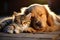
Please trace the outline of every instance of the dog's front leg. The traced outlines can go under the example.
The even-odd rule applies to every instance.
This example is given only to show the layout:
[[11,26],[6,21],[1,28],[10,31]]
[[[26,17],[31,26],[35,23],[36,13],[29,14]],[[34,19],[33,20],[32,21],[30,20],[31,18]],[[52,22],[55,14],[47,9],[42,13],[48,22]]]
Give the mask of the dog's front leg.
[[23,31],[25,32],[32,33],[36,33],[36,30],[31,27],[29,27],[25,30]]

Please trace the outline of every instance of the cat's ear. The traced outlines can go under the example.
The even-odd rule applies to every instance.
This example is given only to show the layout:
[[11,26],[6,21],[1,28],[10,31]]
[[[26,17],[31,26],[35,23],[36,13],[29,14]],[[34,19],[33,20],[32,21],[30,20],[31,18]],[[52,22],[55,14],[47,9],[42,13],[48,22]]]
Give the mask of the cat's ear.
[[22,13],[14,11],[13,13],[15,14],[12,14],[16,16],[23,15]]
[[27,19],[31,19],[31,13],[29,13],[26,17]]
[[13,15],[17,16],[17,12],[15,11],[14,10]]

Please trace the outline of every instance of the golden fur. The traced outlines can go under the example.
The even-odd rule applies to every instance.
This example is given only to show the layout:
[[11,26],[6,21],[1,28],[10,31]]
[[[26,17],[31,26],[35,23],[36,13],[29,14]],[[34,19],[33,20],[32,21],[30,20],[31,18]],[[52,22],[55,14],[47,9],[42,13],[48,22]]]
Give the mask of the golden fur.
[[[30,5],[26,11],[26,13],[29,12],[27,13],[31,13],[31,27],[35,30],[37,31],[35,32],[51,32],[56,31],[60,29],[60,25],[59,27],[60,24],[60,23],[58,22],[57,21],[57,17],[60,22],[60,16],[59,16],[54,13],[49,9],[48,5],[44,5],[34,4],[32,5]],[[55,24],[57,23],[55,22],[59,23],[59,24]],[[39,23],[39,24],[38,25],[38,23]]]

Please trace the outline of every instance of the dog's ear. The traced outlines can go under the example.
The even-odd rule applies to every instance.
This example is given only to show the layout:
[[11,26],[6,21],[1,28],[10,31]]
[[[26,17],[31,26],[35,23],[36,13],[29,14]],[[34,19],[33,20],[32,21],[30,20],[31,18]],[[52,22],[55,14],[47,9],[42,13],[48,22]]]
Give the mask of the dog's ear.
[[44,6],[46,12],[47,22],[47,23],[49,26],[53,26],[54,24],[54,20],[52,14],[51,16],[51,11],[47,5]]
[[53,26],[54,25],[54,21],[52,15],[51,16],[48,12],[46,15],[47,15],[47,23],[49,26]]

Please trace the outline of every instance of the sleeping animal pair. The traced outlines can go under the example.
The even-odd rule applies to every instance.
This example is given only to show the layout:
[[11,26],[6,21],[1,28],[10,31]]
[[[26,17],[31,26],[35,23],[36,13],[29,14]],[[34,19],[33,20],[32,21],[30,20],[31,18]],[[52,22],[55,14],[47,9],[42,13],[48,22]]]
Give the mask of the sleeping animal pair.
[[[27,32],[33,33],[42,32],[49,32],[60,31],[60,16],[57,15],[49,9],[48,5],[43,5],[37,4],[33,4],[27,7],[22,8],[20,13],[14,12],[13,16],[12,17],[13,21],[12,24],[9,25],[4,28],[4,32],[13,33]],[[57,21],[57,19],[58,19],[58,20]]]

